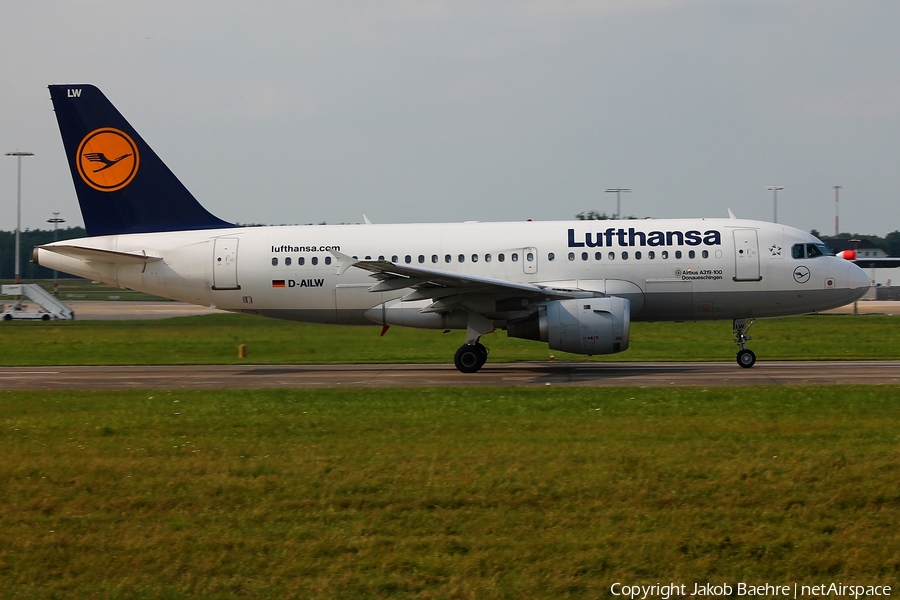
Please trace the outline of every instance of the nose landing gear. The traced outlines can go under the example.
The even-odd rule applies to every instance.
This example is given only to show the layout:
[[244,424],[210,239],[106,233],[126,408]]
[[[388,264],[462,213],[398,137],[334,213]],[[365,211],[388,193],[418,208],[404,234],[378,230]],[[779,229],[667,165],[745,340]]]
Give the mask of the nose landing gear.
[[736,336],[734,341],[738,345],[740,349],[737,354],[736,358],[737,364],[743,368],[749,368],[753,367],[756,361],[756,356],[754,352],[746,347],[746,343],[753,339],[747,334],[755,319],[735,319],[733,322],[733,330]]

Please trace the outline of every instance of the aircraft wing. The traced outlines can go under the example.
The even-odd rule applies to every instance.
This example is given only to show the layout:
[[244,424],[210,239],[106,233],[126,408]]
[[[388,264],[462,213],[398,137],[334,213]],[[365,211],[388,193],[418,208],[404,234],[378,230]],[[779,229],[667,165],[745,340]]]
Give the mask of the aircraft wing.
[[38,246],[39,249],[86,261],[113,264],[144,264],[162,260],[162,257],[148,255],[144,252],[143,254],[107,250],[71,245],[46,245],[44,246]]
[[602,294],[583,290],[562,288],[469,275],[408,265],[399,265],[389,261],[369,260],[357,260],[341,255],[339,259],[350,259],[349,265],[370,272],[372,277],[379,280],[369,291],[380,292],[410,288],[411,292],[402,298],[407,301],[429,299],[435,302],[423,312],[447,311],[458,305],[464,305],[474,297],[488,297],[498,299],[520,298],[531,301],[544,301],[574,298],[594,297]]

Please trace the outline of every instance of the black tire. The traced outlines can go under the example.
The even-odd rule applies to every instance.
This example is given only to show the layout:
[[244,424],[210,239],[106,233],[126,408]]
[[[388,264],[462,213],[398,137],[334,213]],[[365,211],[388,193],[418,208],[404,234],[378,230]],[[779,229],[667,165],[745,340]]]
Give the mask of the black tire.
[[487,350],[481,343],[472,345],[466,344],[460,347],[456,352],[454,358],[454,363],[457,369],[463,373],[475,373],[485,364],[487,357]]
[[744,368],[750,368],[754,366],[756,361],[756,355],[752,350],[746,349],[738,352],[736,358],[738,365]]
[[4,315],[3,318],[6,321],[11,321],[13,318],[11,314],[8,313]]

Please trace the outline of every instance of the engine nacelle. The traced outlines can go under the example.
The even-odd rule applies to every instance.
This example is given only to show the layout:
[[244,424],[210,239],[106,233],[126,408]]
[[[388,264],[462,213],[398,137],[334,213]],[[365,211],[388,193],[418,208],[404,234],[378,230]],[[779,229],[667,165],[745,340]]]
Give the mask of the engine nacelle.
[[575,299],[550,302],[541,308],[536,316],[527,320],[509,323],[507,332],[509,337],[546,341],[551,349],[586,355],[610,354],[625,351],[629,347],[630,324],[630,304],[627,299],[616,297]]

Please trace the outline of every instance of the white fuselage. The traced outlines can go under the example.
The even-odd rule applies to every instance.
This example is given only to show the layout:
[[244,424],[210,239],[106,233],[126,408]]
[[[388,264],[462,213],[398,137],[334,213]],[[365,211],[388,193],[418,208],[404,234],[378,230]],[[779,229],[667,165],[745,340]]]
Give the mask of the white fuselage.
[[[410,293],[408,288],[383,292],[368,291],[377,282],[364,270],[340,264],[342,255],[508,281],[547,284],[629,298],[632,320],[684,320],[771,317],[813,312],[844,305],[860,297],[869,284],[865,273],[850,262],[836,257],[792,258],[792,246],[819,243],[815,237],[791,227],[764,222],[732,219],[647,220],[253,227],[93,237],[57,243],[109,251],[162,257],[156,262],[122,261],[71,257],[38,248],[38,262],[44,266],[121,287],[226,310],[315,323],[370,324],[381,321],[370,309]],[[500,322],[513,313],[499,303],[477,309]]]

